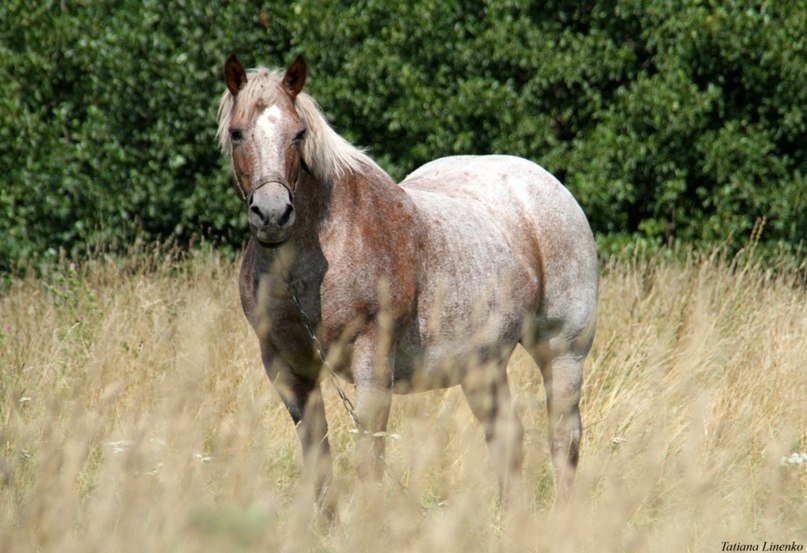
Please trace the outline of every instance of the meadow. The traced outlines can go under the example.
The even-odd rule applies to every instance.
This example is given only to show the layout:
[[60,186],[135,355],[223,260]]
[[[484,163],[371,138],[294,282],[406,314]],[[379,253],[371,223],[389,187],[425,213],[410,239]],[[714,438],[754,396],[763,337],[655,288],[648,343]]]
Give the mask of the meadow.
[[332,551],[511,551],[515,552],[726,551],[738,545],[807,544],[807,293],[804,267],[783,258],[756,262],[752,256],[691,253],[671,262],[652,255],[603,262],[597,339],[586,367],[582,412],[584,428],[580,466],[573,496],[566,509],[553,509],[554,491],[546,437],[545,399],[540,374],[527,355],[518,350],[508,368],[517,406],[526,430],[527,512],[510,513],[499,505],[496,479],[481,428],[457,389],[394,397],[387,449],[389,470],[381,486],[357,483],[351,457],[352,423],[330,381],[323,381],[340,501],[338,524],[329,527],[316,521],[311,491],[300,469],[300,449],[292,422],[260,366],[257,343],[241,311],[237,293],[237,262],[206,249],[184,254],[168,247],[136,250],[122,259],[97,255],[79,264],[63,263],[47,277],[9,278],[0,290],[0,551],[11,553],[37,551]]

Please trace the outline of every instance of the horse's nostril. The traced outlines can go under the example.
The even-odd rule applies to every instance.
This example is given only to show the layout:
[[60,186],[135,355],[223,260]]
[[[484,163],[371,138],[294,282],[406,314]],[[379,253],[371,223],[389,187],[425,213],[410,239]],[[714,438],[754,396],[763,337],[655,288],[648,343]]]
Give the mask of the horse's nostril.
[[252,205],[249,210],[256,215],[257,215],[259,219],[262,224],[265,224],[266,220],[264,215],[260,208],[256,205]]
[[283,227],[289,220],[292,214],[294,209],[292,204],[287,204],[286,209],[278,221],[279,226]]

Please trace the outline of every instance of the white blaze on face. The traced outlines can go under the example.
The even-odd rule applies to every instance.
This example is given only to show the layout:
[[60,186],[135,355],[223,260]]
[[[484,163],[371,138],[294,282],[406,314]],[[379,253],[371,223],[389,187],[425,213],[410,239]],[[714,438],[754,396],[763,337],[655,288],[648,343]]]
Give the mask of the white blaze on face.
[[259,116],[256,125],[260,128],[265,128],[270,131],[272,126],[277,124],[281,117],[281,111],[277,104],[275,104],[263,110]]
[[282,148],[278,147],[283,143],[279,140],[281,133],[281,127],[282,112],[276,103],[261,112],[256,121],[255,126],[255,138],[257,146],[259,161],[262,167],[279,167],[278,163],[282,164],[283,160],[282,155]]

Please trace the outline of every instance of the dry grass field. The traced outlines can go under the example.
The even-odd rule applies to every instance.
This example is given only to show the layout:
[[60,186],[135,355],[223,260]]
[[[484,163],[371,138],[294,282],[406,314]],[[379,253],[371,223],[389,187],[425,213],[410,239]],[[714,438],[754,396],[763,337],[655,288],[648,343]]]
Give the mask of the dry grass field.
[[262,371],[256,341],[241,312],[237,296],[237,264],[211,253],[178,254],[165,249],[65,266],[50,277],[12,280],[0,292],[0,552],[173,551],[277,551],[370,552],[551,551],[556,552],[723,551],[739,545],[807,544],[807,460],[793,454],[807,453],[807,297],[803,267],[789,268],[693,255],[681,263],[639,259],[608,263],[603,270],[598,335],[587,365],[582,412],[585,429],[574,496],[566,511],[552,509],[554,490],[546,440],[545,402],[539,373],[524,352],[516,352],[509,373],[527,435],[528,513],[510,514],[498,505],[496,479],[480,427],[457,389],[395,397],[388,441],[389,473],[381,486],[357,484],[351,458],[351,422],[330,382],[324,382],[340,502],[339,523],[331,527],[316,523],[311,493],[300,471],[300,451],[292,422]]

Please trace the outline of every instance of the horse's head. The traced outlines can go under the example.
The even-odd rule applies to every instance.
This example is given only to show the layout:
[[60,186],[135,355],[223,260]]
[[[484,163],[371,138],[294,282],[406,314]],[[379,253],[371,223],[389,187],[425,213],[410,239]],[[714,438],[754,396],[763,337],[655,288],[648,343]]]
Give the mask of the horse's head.
[[280,79],[270,74],[247,73],[234,54],[226,60],[224,69],[225,81],[231,97],[227,105],[230,114],[223,114],[228,128],[220,128],[223,144],[227,143],[231,151],[235,187],[247,205],[250,229],[258,241],[267,246],[278,246],[290,238],[295,221],[294,195],[305,163],[301,154],[301,145],[307,129],[295,106],[295,100],[303,87],[306,77],[306,64],[302,56],[298,56]]

